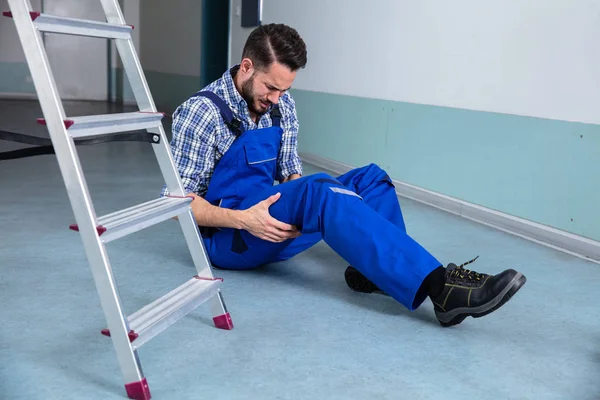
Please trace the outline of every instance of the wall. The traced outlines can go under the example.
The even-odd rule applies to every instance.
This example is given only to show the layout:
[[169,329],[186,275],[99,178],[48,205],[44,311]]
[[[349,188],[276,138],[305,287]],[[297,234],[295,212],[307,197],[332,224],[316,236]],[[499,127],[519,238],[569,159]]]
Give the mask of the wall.
[[[46,53],[61,99],[66,100],[84,100],[105,101],[109,95],[109,59],[107,47],[111,40],[91,37],[50,33],[42,33]],[[43,0],[41,11],[50,15],[97,21],[105,21],[105,14],[101,2],[97,1],[86,3],[79,0]]]
[[[254,28],[247,28],[241,27],[241,6],[242,0],[230,0],[230,38],[229,61],[229,65],[232,66],[240,62],[241,57],[244,45],[247,38]],[[264,0],[263,1],[263,8],[264,4]]]
[[[135,27],[132,38],[157,105],[162,111],[171,112],[183,101],[201,87],[200,76],[201,42],[202,38],[201,25],[203,1],[191,0],[172,0],[167,7],[161,0],[122,0],[122,7],[127,21]],[[0,97],[24,97],[35,98],[36,94],[15,29],[13,21],[9,18],[1,17],[0,23]],[[110,63],[110,80],[111,96],[113,100],[123,100],[127,103],[135,102],[128,81],[121,67],[115,47],[114,44]],[[33,0],[32,5],[33,9],[40,10],[44,1],[60,5],[61,0]],[[0,8],[4,10],[8,9],[7,0],[0,0]],[[106,57],[106,52],[102,52],[101,56]],[[106,59],[102,57],[102,62],[106,64]],[[70,91],[77,91],[75,86]]]
[[[106,98],[107,74],[98,68],[93,80],[100,87],[91,90],[89,83],[81,79],[67,82],[67,77],[80,76],[89,76],[90,67],[96,64],[107,64],[106,48],[101,39],[52,34],[46,37],[46,50],[63,98],[95,98],[102,99]],[[0,96],[12,98],[24,97],[29,98],[37,98],[35,90],[18,37],[13,20],[5,17],[0,17],[0,78]],[[43,10],[51,14],[103,20],[103,13],[98,1],[94,6],[92,16],[82,14],[82,8],[72,9],[71,0],[34,0],[30,2],[34,10]],[[139,50],[140,41],[139,26],[139,15],[140,9],[139,0],[122,0],[126,20],[137,28],[133,31],[132,38],[135,46]],[[116,49],[113,45],[110,75],[112,98],[116,100],[117,83],[119,71],[118,59]],[[76,52],[81,57],[81,50],[74,46],[85,44],[85,57],[74,58],[69,52]],[[125,81],[124,94],[125,100],[134,100],[128,85]],[[8,10],[7,0],[0,0],[0,10]],[[93,49],[88,48],[87,43],[95,45]],[[69,67],[69,73],[64,73],[66,65]],[[97,93],[104,93],[98,98]]]
[[162,111],[171,112],[189,96],[200,89],[201,20],[202,16],[202,1],[194,0],[171,0],[168,5],[163,0],[143,0],[140,11],[141,29],[141,62],[157,105]]
[[[393,178],[466,201],[594,239],[600,240],[597,206],[600,202],[600,116],[596,109],[600,103],[600,54],[596,50],[596,38],[600,36],[600,26],[596,22],[600,9],[600,3],[589,0],[579,2],[575,8],[569,0],[551,0],[542,7],[535,0],[486,3],[469,0],[448,3],[431,1],[381,0],[367,9],[362,1],[350,0],[343,3],[323,0],[264,0],[263,23],[282,22],[296,27],[307,43],[309,65],[298,76],[293,89],[300,120],[300,150],[355,166],[375,162],[387,169]],[[233,6],[232,11],[232,62],[238,57],[249,30],[242,31]]]
[[[13,20],[0,15],[0,95],[4,96],[19,97],[23,96],[27,97],[31,97],[35,95],[35,91],[18,37]],[[10,10],[9,9],[7,0],[0,0],[0,11]],[[33,8],[39,9],[41,4],[41,0],[32,0],[31,3]]]

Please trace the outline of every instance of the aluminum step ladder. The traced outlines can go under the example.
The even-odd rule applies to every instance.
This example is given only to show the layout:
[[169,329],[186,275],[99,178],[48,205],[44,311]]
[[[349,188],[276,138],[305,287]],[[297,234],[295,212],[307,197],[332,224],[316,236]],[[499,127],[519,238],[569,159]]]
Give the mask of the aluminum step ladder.
[[[186,197],[161,121],[163,114],[157,111],[131,38],[132,26],[126,24],[118,0],[100,0],[108,22],[89,21],[49,15],[33,11],[29,0],[8,0],[10,11],[2,13],[14,20],[41,106],[44,118],[39,121],[47,126],[72,207],[76,223],[71,229],[79,231],[94,279],[108,327],[102,333],[111,337],[117,356],[129,398],[149,400],[151,395],[136,352],[143,344],[205,302],[209,303],[215,326],[222,329],[232,329],[233,325],[220,291],[221,279],[215,278],[200,234],[191,210],[191,198]],[[139,108],[139,112],[88,116],[70,118],[66,116],[47,57],[42,39],[42,32],[50,32],[113,39],[116,45]],[[170,195],[162,197],[98,218],[95,212],[73,139],[130,131],[145,128],[152,136],[152,146]],[[177,216],[197,271],[196,275],[179,287],[129,316],[125,316],[107,253],[106,243],[171,218]]]

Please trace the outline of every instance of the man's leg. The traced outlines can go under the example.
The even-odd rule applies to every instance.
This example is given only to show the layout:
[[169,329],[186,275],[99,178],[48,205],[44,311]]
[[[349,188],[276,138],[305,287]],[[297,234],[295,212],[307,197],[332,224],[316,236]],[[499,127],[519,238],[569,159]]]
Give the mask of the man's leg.
[[278,262],[287,260],[307,250],[322,240],[321,232],[315,232],[317,233],[305,234],[293,240],[279,253],[273,258],[271,262]]
[[363,198],[364,202],[400,229],[406,231],[405,224],[395,188],[390,177],[385,171],[375,164],[370,164],[365,167],[354,169],[336,178],[340,182]]
[[[280,191],[282,196],[270,209],[271,215],[280,221],[298,226],[303,235],[311,235],[312,242],[320,237],[337,253],[393,298],[413,311],[425,298],[415,301],[416,293],[427,275],[442,264],[411,238],[400,228],[385,218],[367,204],[363,199],[330,176],[323,174],[316,174],[266,189],[244,200],[239,209],[246,209]],[[251,268],[275,260],[292,241],[281,243],[266,242],[245,231],[223,230],[214,236],[208,249],[216,265],[225,268]]]
[[[393,184],[388,174],[375,164],[371,164],[361,168],[354,169],[334,179],[361,196],[364,202],[385,218],[405,232],[405,225],[397,195]],[[315,245],[322,239],[320,233],[315,233],[302,236],[294,240],[278,255],[274,261],[282,261],[287,260]],[[357,274],[360,279],[365,280],[364,276],[359,272],[350,266],[346,274],[348,277],[348,272]],[[366,285],[374,290],[378,289],[371,283],[367,281]],[[362,282],[356,282],[360,285]]]
[[[432,299],[437,316],[441,323],[446,326],[458,324],[468,316],[479,317],[489,314],[500,307],[507,301],[522,287],[526,280],[523,275],[513,270],[507,270],[495,276],[479,273],[462,268],[472,260],[460,266],[449,264],[448,268],[439,267],[431,272],[424,280],[416,295],[415,302],[418,303],[429,295]],[[386,172],[373,163],[365,167],[352,170],[337,178],[345,185],[362,196],[366,203],[400,228],[406,230],[396,192],[392,182]],[[350,266],[345,270],[345,277],[347,285],[357,291],[369,293],[380,289],[357,269]]]
[[[522,287],[526,280],[521,273],[508,269],[496,275],[483,274],[450,264],[447,269],[401,229],[385,218],[367,204],[355,193],[326,174],[317,174],[264,190],[246,199],[240,208],[246,209],[278,192],[283,195],[270,209],[271,215],[278,220],[298,226],[304,235],[313,235],[313,239],[321,236],[329,246],[383,291],[411,310],[415,309],[430,295],[434,304],[436,315],[442,325],[449,326],[462,322],[467,316],[480,317],[495,311],[507,301]],[[223,230],[214,236],[208,247],[212,260],[219,266],[226,268],[252,268],[272,260],[291,243],[270,243],[257,238],[245,231]],[[430,279],[441,272],[445,279],[439,290],[433,290],[435,279]]]

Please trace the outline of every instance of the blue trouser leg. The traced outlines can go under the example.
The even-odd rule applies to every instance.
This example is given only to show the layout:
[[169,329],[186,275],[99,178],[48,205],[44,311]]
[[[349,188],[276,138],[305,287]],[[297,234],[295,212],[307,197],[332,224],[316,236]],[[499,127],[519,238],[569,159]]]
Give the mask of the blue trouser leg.
[[[278,186],[270,187],[244,200],[240,208],[246,209],[280,191],[282,196],[270,209],[271,215],[278,220],[298,226],[304,235],[318,234],[335,252],[360,271],[383,291],[410,309],[414,309],[425,299],[416,299],[415,296],[424,278],[433,270],[442,264],[438,261],[400,228],[375,210],[333,178],[325,174],[316,174]],[[225,268],[251,268],[277,256],[289,243],[270,243],[257,238],[245,231],[234,231],[226,228],[207,241],[210,256],[215,265]]]
[[387,173],[375,164],[371,164],[364,167],[352,170],[347,173],[336,178],[340,182],[361,196],[366,204],[372,208],[403,231],[406,231],[405,224],[395,188],[390,178]]
[[[354,169],[336,178],[342,184],[361,196],[366,204],[372,208],[385,218],[402,230],[406,231],[405,224],[396,192],[392,182],[387,173],[374,163],[361,168]],[[319,232],[314,234],[304,235],[293,241],[272,260],[269,262],[283,261],[289,259],[311,247],[322,239]]]

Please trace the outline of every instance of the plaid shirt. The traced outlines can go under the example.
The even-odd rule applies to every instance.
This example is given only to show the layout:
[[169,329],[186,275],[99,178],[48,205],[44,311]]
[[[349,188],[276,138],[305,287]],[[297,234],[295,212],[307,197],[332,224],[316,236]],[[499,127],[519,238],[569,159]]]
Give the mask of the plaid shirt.
[[[173,115],[171,150],[186,193],[193,192],[201,196],[205,195],[216,165],[235,140],[235,135],[225,124],[218,108],[212,101],[204,97],[192,97],[178,107]],[[302,164],[297,152],[297,136],[299,127],[294,101],[289,93],[285,93],[278,102],[282,116],[280,125],[283,131],[280,151],[278,156],[276,179],[280,181],[293,174],[302,174]],[[234,86],[232,72],[237,71],[238,65],[223,74],[223,76],[202,90],[214,92],[225,101],[237,118],[241,120],[244,130],[264,128],[272,126],[270,114],[262,115],[257,126],[250,116],[247,104]],[[160,195],[166,195],[168,191],[164,187]]]

